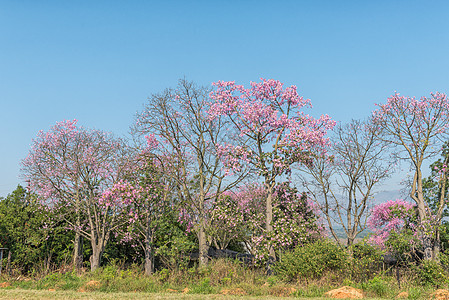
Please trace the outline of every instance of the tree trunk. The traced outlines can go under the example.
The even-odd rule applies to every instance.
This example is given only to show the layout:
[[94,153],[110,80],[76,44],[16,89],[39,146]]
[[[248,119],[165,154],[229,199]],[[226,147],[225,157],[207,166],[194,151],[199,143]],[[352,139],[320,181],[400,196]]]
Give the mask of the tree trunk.
[[440,242],[440,233],[438,229],[436,232],[436,236],[434,240],[433,247],[432,256],[433,260],[439,260],[439,254],[441,249],[439,248],[441,247]]
[[432,248],[432,240],[430,236],[426,234],[424,234],[423,239],[424,257],[425,260],[432,260],[433,249]]
[[208,263],[208,254],[209,246],[207,245],[207,241],[206,234],[204,226],[203,221],[201,221],[199,230],[198,234],[199,244],[199,267],[203,267],[207,265]]
[[[268,234],[272,232],[273,230],[272,222],[273,220],[273,215],[272,194],[272,189],[268,182],[267,184],[266,182],[267,195],[266,204],[266,233]],[[276,258],[276,256],[274,248],[271,244],[269,247],[269,260],[274,261]]]
[[75,209],[76,215],[76,219],[75,224],[76,226],[74,242],[74,246],[73,265],[78,274],[81,270],[83,262],[83,238],[80,233],[79,231],[81,227],[80,203],[81,201],[79,195],[79,190],[76,195]]
[[80,272],[83,262],[83,238],[78,231],[75,233],[74,244],[73,264],[73,265],[76,271]]
[[354,244],[355,237],[353,236],[348,236],[347,239],[347,245],[348,249],[350,247]]
[[145,239],[145,251],[144,249],[145,257],[145,266],[144,264],[145,271],[145,275],[149,276],[150,275],[152,274],[154,269],[153,262],[152,235],[149,229],[147,231],[147,235]]
[[146,248],[148,249],[145,249],[145,275],[148,276],[152,274],[153,274],[154,267],[153,264],[153,256],[150,249]]
[[100,245],[95,245],[93,242],[92,244],[92,250],[93,252],[90,258],[91,268],[92,273],[94,271],[100,267],[100,263],[104,248]]
[[8,253],[7,262],[6,269],[8,276],[11,276],[11,252],[9,249]]
[[426,223],[431,219],[427,212],[425,202],[423,190],[422,175],[420,170],[420,166],[418,166],[414,176],[414,185],[412,189],[412,199],[414,199],[417,204],[419,219],[422,226],[421,231],[424,255],[424,260],[432,260],[432,239],[429,233],[429,228],[426,228]]

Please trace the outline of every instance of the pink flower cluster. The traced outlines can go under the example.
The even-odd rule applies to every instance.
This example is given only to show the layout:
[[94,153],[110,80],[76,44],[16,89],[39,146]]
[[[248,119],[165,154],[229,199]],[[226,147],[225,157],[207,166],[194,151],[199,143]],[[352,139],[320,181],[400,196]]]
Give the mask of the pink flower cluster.
[[382,124],[387,134],[394,136],[402,135],[401,139],[395,142],[408,147],[415,147],[423,151],[432,146],[438,141],[440,134],[447,133],[449,126],[449,100],[445,94],[437,92],[432,93],[430,97],[424,97],[417,99],[414,97],[406,97],[396,93],[389,98],[386,104],[380,105],[376,105],[380,108],[373,112],[373,118],[376,123]]
[[276,251],[285,251],[298,245],[302,245],[320,236],[324,229],[320,222],[315,209],[307,198],[285,184],[278,185],[274,194],[273,227],[273,232],[265,232],[265,203],[266,193],[264,187],[258,183],[242,187],[234,192],[229,192],[217,203],[212,215],[212,235],[223,243],[220,244],[226,245],[233,239],[243,240],[252,253],[256,256],[256,261],[261,262],[268,258],[268,249],[273,246]]
[[[227,116],[241,137],[247,141],[244,146],[240,145],[221,145],[220,152],[227,168],[239,171],[243,163],[250,163],[258,167],[262,159],[261,148],[265,153],[269,152],[273,153],[271,164],[274,172],[281,174],[289,171],[291,164],[298,162],[307,163],[308,154],[315,148],[325,148],[328,144],[328,140],[325,136],[328,130],[334,128],[335,122],[326,115],[316,119],[306,114],[301,110],[305,107],[310,107],[310,101],[298,95],[296,86],[284,88],[281,81],[261,79],[260,83],[252,82],[249,89],[231,82],[220,81],[212,84],[217,88],[209,94],[213,102],[209,111],[210,118],[214,119],[223,116]],[[267,146],[271,141],[271,152]]]
[[378,205],[373,208],[372,213],[368,221],[368,227],[375,233],[371,238],[371,242],[383,248],[385,247],[385,243],[388,239],[392,231],[399,233],[405,225],[409,226],[416,231],[417,229],[414,224],[410,221],[415,218],[416,212],[415,214],[416,205],[401,199],[393,200]]

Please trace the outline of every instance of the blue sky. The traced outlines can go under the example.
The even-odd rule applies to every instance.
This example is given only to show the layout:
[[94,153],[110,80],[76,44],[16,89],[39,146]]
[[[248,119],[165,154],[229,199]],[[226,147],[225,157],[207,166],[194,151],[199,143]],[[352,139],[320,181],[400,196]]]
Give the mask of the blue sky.
[[58,121],[77,118],[81,125],[125,135],[133,122],[135,113],[141,109],[147,97],[168,87],[175,86],[178,79],[185,77],[204,86],[218,80],[233,80],[246,85],[262,77],[278,79],[287,84],[295,84],[302,95],[312,100],[314,115],[328,114],[340,122],[367,117],[375,107],[395,91],[412,96],[422,96],[434,91],[449,92],[449,1],[319,1],[98,1],[0,1],[0,196],[7,196],[19,182],[20,160],[26,157],[31,142],[39,130],[45,130]]

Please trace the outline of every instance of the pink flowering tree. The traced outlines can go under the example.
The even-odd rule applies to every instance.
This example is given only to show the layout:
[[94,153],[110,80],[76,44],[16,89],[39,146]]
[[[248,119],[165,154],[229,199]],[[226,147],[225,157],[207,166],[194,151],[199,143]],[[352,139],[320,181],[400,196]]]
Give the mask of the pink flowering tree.
[[210,213],[211,223],[207,231],[215,248],[221,250],[225,250],[232,241],[241,241],[245,235],[247,225],[243,213],[239,204],[232,196],[227,193],[222,195],[215,203]]
[[370,242],[378,246],[383,249],[387,249],[394,254],[401,257],[405,254],[416,253],[416,249],[422,246],[418,237],[419,226],[417,218],[417,209],[416,205],[401,199],[393,200],[374,206],[368,222],[369,227],[373,232],[370,238]]
[[138,136],[145,136],[159,145],[153,153],[163,160],[164,174],[170,178],[174,183],[173,191],[177,194],[178,199],[183,203],[182,219],[188,223],[188,228],[193,230],[198,235],[199,259],[200,266],[206,265],[208,261],[208,251],[210,239],[207,235],[207,229],[210,223],[209,211],[211,207],[221,193],[233,187],[247,175],[243,171],[237,176],[224,180],[226,174],[222,170],[222,164],[217,153],[216,145],[224,142],[228,138],[226,123],[219,117],[212,120],[207,115],[211,101],[208,95],[208,89],[197,87],[192,83],[181,79],[176,89],[168,89],[162,93],[151,96],[142,112],[138,114],[136,124],[133,130]]
[[109,189],[117,183],[124,174],[128,164],[125,144],[121,140],[101,131],[76,126],[77,120],[60,122],[53,126],[48,132],[40,131],[32,143],[31,149],[28,155],[22,162],[22,173],[28,184],[28,189],[39,196],[43,205],[56,210],[62,207],[65,213],[61,216],[76,235],[75,246],[74,264],[76,268],[81,267],[82,259],[82,242],[79,236],[90,240],[93,253],[91,257],[91,271],[99,267],[102,254],[111,234],[122,222],[121,215],[123,206],[111,197]]
[[227,191],[221,195],[214,205],[211,212],[211,225],[209,231],[211,237],[214,244],[217,249],[225,249],[231,241],[239,241],[244,243],[246,248],[251,254],[255,255],[255,249],[254,238],[260,236],[264,230],[264,207],[263,203],[266,196],[263,186],[254,182],[253,184],[245,184],[238,188],[233,190]]
[[323,227],[318,217],[316,209],[311,201],[307,198],[305,194],[301,195],[287,183],[277,185],[274,196],[273,222],[272,220],[273,232],[267,233],[265,229],[265,209],[264,202],[266,195],[264,187],[259,184],[246,185],[241,187],[234,192],[227,192],[216,205],[212,215],[211,237],[213,238],[217,248],[223,249],[231,240],[243,242],[248,250],[255,258],[255,263],[262,263],[267,261],[269,257],[269,249],[273,248],[277,254],[288,251],[299,245],[303,245],[318,238],[323,232]]
[[125,207],[125,226],[117,232],[123,242],[132,242],[141,247],[144,254],[144,267],[146,276],[152,274],[154,270],[153,261],[155,254],[155,234],[158,227],[158,221],[171,209],[173,209],[172,193],[170,191],[171,183],[163,173],[162,162],[157,159],[151,152],[157,145],[149,139],[150,144],[141,153],[137,154],[133,164],[134,168],[127,174],[126,179],[115,184],[108,192],[108,196],[120,205]]
[[[417,205],[421,232],[420,233],[425,255],[425,259],[429,260],[437,258],[439,248],[435,246],[436,239],[435,232],[439,226],[438,218],[434,218],[428,202],[424,196],[423,187],[422,165],[425,160],[436,155],[440,150],[443,142],[447,140],[447,136],[449,125],[449,100],[446,95],[437,92],[428,97],[423,97],[419,99],[401,96],[397,93],[390,97],[385,104],[379,105],[377,110],[373,114],[374,121],[382,128],[385,140],[398,147],[399,151],[399,158],[409,161],[414,174],[411,182],[410,191],[410,195]],[[444,207],[446,202],[440,204]]]
[[273,230],[270,232],[264,231],[258,236],[253,237],[254,248],[256,253],[256,261],[261,262],[265,262],[270,259],[270,249],[274,249],[276,254],[280,256],[284,253],[290,251],[298,246],[302,246],[318,239],[324,232],[324,227],[318,213],[318,209],[305,193],[299,193],[296,189],[291,187],[288,183],[281,183],[276,186],[273,196],[273,222],[272,220]]
[[[310,100],[302,98],[297,92],[296,86],[284,87],[280,81],[262,79],[260,83],[252,82],[249,88],[230,82],[221,81],[214,83],[215,89],[210,93],[210,97],[215,101],[209,111],[211,120],[224,117],[229,121],[233,128],[238,133],[233,140],[227,143],[218,143],[220,154],[228,172],[238,173],[249,165],[258,175],[263,178],[266,195],[265,202],[265,230],[269,235],[273,230],[273,197],[278,177],[291,173],[291,166],[295,164],[308,164],[316,149],[325,149],[329,141],[325,136],[328,130],[332,129],[335,123],[326,115],[316,119],[305,113],[303,109],[311,106]],[[269,250],[271,257],[275,257],[274,247]]]

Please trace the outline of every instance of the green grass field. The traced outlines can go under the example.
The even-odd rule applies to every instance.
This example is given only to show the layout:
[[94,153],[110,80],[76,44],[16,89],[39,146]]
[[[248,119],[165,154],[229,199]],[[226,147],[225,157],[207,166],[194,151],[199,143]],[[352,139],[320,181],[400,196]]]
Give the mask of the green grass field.
[[215,294],[197,295],[174,293],[115,293],[93,292],[60,291],[36,290],[12,289],[0,289],[0,299],[37,299],[41,300],[54,299],[99,299],[103,300],[130,299],[184,299],[188,300],[205,299],[285,299],[297,299],[299,298],[288,297],[278,298],[280,297],[260,296],[241,296],[219,295]]

